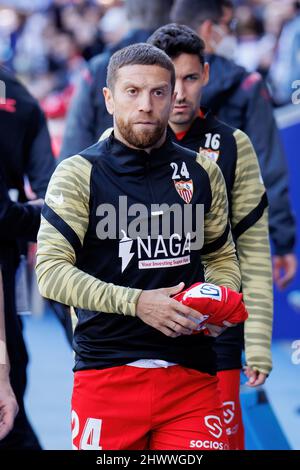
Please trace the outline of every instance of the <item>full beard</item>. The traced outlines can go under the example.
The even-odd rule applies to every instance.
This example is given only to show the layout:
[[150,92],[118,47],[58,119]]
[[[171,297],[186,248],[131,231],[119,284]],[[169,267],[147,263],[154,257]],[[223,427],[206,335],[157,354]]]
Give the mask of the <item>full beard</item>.
[[166,129],[166,124],[160,121],[158,121],[157,125],[152,127],[147,130],[141,131],[136,131],[131,123],[126,122],[121,118],[117,118],[116,123],[119,131],[124,139],[132,146],[141,149],[145,149],[154,146],[162,137]]

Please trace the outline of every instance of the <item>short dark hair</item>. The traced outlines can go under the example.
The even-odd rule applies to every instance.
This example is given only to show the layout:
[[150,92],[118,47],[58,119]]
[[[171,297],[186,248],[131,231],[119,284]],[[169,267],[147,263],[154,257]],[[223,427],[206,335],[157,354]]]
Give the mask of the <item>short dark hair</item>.
[[114,87],[118,70],[123,67],[129,65],[157,65],[169,71],[171,76],[171,87],[173,93],[175,86],[175,70],[172,62],[166,53],[150,44],[144,43],[138,43],[126,47],[114,53],[109,62],[107,72],[107,86],[112,90]]
[[139,29],[143,29],[154,30],[164,24],[168,23],[170,20],[169,16],[174,0],[153,0],[149,1],[145,0],[125,0],[125,7],[127,15],[131,28]]
[[216,0],[176,0],[171,11],[170,17],[173,22],[187,25],[188,26],[195,30],[205,21],[208,20],[218,23],[222,17],[223,14],[221,2]]
[[174,59],[183,53],[192,54],[197,55],[201,64],[204,65],[205,60],[204,56],[205,44],[203,40],[190,28],[186,26],[173,23],[158,28],[147,41],[149,43],[164,51],[170,58]]

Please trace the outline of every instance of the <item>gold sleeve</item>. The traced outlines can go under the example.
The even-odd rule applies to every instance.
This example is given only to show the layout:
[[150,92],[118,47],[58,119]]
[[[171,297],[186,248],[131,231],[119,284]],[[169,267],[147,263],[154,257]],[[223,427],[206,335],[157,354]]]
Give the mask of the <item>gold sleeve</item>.
[[70,306],[108,313],[114,313],[135,316],[137,303],[141,290],[124,287],[104,282],[86,273],[75,266],[76,260],[76,247],[81,248],[88,225],[90,188],[91,164],[81,156],[77,155],[62,161],[53,174],[48,187],[45,199],[45,205],[43,209],[40,229],[38,235],[38,244],[36,270],[39,288],[41,295]]
[[247,364],[256,370],[268,374],[272,368],[271,345],[273,314],[272,268],[270,250],[268,226],[268,216],[266,192],[260,173],[257,157],[250,141],[246,134],[238,130],[234,134],[236,141],[238,155],[234,186],[232,192],[232,229],[236,241],[237,251],[241,269],[243,297],[250,317],[245,321],[245,350]]
[[205,157],[200,153],[197,158],[198,163],[204,168],[208,175],[210,180],[212,195],[212,201],[210,211],[205,215],[204,226],[204,245],[201,258],[204,268],[205,280],[214,284],[226,286],[239,292],[241,279],[239,265],[229,223],[228,204],[225,182],[222,173],[217,164]]

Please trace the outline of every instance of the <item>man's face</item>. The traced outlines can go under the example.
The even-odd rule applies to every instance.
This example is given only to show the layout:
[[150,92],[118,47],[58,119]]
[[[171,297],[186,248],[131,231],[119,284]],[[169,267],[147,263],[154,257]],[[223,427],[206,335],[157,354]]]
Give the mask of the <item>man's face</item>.
[[209,72],[208,64],[202,65],[197,55],[193,54],[182,53],[175,59],[173,59],[176,75],[175,93],[177,93],[174,107],[169,120],[171,125],[173,124],[179,126],[190,125],[198,114],[199,110],[202,87],[207,84]]
[[165,134],[169,115],[173,105],[174,99],[171,88],[171,75],[169,71],[159,66],[153,65],[127,65],[118,70],[113,90],[104,87],[104,95],[108,112],[114,116],[114,124],[116,136],[120,135],[130,146],[142,149],[151,148],[161,140]]

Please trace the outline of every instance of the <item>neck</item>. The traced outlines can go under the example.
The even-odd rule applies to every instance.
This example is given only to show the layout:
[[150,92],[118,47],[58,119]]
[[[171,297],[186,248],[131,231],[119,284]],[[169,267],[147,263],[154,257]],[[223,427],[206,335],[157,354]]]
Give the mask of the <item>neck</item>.
[[150,153],[152,149],[158,148],[162,146],[166,139],[166,136],[167,130],[166,128],[161,138],[153,145],[151,147],[143,148],[142,149],[131,144],[124,138],[117,127],[118,126],[114,126],[114,134],[115,138],[121,142],[128,147],[137,150],[141,150],[147,152],[145,153]]
[[174,124],[176,123],[169,122],[169,125],[174,133],[174,134],[178,134],[179,133],[188,131],[191,126],[193,121],[188,122],[190,123],[178,124]]

